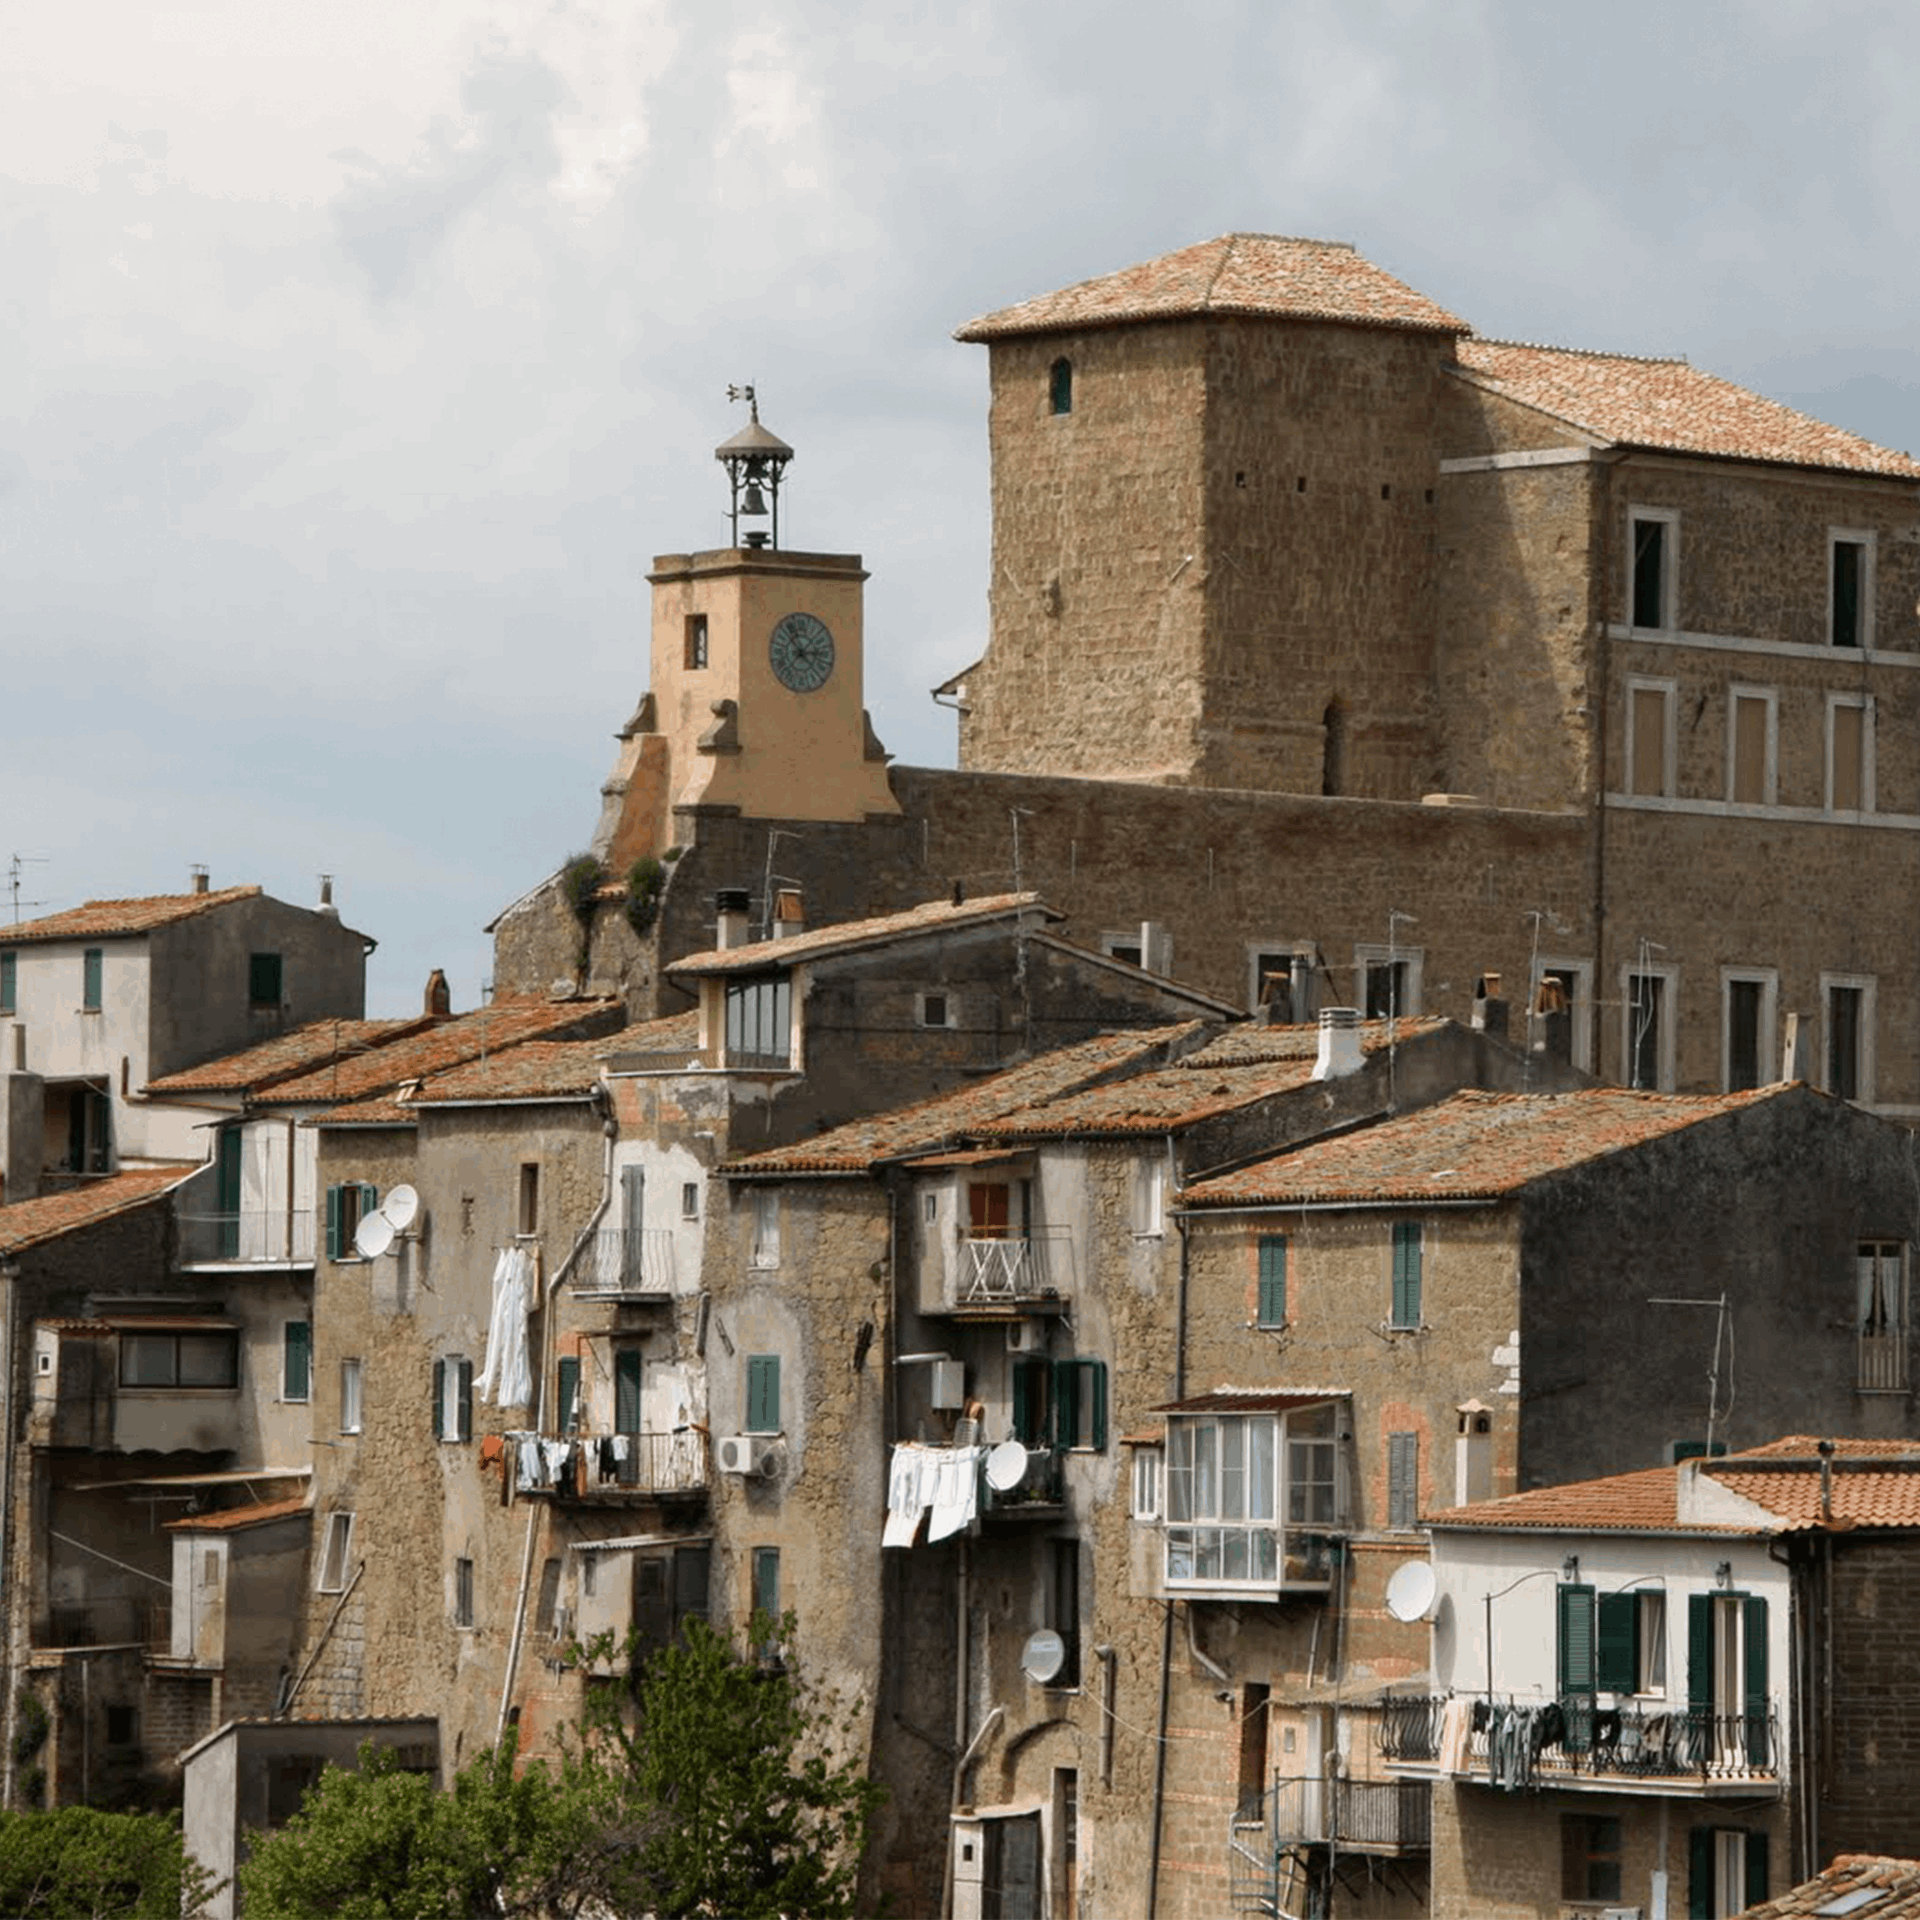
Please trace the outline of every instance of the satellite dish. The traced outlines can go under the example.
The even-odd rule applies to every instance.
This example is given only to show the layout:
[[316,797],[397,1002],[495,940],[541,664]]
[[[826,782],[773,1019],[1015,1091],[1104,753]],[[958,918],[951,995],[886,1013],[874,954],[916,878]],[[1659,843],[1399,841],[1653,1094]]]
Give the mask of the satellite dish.
[[1046,1684],[1055,1678],[1065,1665],[1066,1645],[1061,1635],[1052,1629],[1041,1629],[1029,1636],[1022,1650],[1021,1667],[1027,1677],[1036,1684]]
[[1387,1586],[1386,1603],[1389,1611],[1397,1621],[1408,1623],[1432,1619],[1437,1599],[1437,1581],[1430,1565],[1423,1561],[1412,1561],[1403,1565],[1392,1575]]
[[985,1470],[989,1486],[996,1492],[1010,1492],[1019,1486],[1027,1470],[1029,1458],[1026,1448],[1018,1439],[1009,1438],[993,1448],[987,1455]]
[[354,1245],[357,1253],[364,1259],[376,1259],[390,1249],[395,1237],[395,1230],[391,1222],[381,1213],[377,1211],[364,1216],[359,1222],[354,1233]]
[[379,1210],[396,1232],[404,1232],[413,1222],[419,1211],[419,1196],[413,1186],[401,1184],[393,1188]]

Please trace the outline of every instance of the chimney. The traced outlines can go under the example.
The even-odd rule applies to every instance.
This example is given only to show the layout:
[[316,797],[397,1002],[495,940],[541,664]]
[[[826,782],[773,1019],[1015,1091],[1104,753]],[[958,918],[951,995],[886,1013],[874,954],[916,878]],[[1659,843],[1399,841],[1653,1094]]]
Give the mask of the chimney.
[[797,888],[782,888],[776,893],[773,933],[775,939],[788,938],[805,930],[805,922],[802,892]]
[[192,894],[205,896],[209,891],[209,870],[206,865],[195,863],[190,868]]
[[436,967],[429,975],[424,992],[423,1011],[427,1017],[434,1019],[451,1018],[451,999],[449,986],[444,971]]
[[1359,1009],[1332,1007],[1321,1010],[1319,1017],[1319,1047],[1311,1080],[1320,1081],[1343,1077],[1359,1070],[1364,1063],[1359,1031],[1362,1018]]
[[1509,1004],[1502,992],[1502,976],[1495,971],[1480,976],[1476,983],[1471,1024],[1475,1030],[1483,1031],[1498,1039],[1506,1040],[1509,1030]]
[[333,875],[322,873],[319,877],[320,887],[320,896],[316,911],[332,919],[338,919],[338,913],[333,901]]
[[1140,964],[1145,971],[1162,975],[1171,974],[1171,940],[1165,928],[1157,922],[1143,920],[1139,930]]
[[716,921],[716,946],[722,950],[747,945],[750,902],[750,891],[744,888],[725,888],[717,891],[715,897]]
[[1779,1078],[1783,1081],[1809,1081],[1812,1077],[1812,1022],[1806,1015],[1789,1011],[1782,1018],[1782,1055]]

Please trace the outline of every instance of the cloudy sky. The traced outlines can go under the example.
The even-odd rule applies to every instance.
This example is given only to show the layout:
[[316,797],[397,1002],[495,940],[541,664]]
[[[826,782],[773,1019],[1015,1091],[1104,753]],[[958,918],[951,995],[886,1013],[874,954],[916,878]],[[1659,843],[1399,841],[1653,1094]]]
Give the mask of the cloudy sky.
[[1920,448],[1920,18],[1906,0],[1568,5],[1555,0],[1193,0],[1169,10],[1116,0],[789,0],[327,0],[6,0],[0,18],[0,878],[19,853],[23,916],[101,896],[181,889],[192,861],[303,903],[331,871],[345,918],[376,937],[370,1010],[407,1011],[436,963],[468,1007],[489,974],[485,921],[590,837],[613,738],[645,684],[646,568],[654,552],[724,544],[724,494],[710,450],[741,423],[726,386],[756,380],[765,422],[793,444],[785,543],[866,555],[868,698],[880,736],[903,760],[949,763],[953,724],[927,690],[982,649],[986,584],[985,351],[949,339],[973,315],[1236,228],[1344,239],[1487,334],[1689,358],[1898,448]]

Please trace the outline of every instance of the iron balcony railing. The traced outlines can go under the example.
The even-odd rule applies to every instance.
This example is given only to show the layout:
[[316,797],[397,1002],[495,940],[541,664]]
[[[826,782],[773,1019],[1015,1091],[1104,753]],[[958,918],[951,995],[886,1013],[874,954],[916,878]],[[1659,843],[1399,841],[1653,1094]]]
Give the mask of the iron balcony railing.
[[[1297,1776],[1277,1779],[1258,1809],[1258,1820],[1276,1848],[1303,1845],[1336,1844],[1353,1851],[1423,1850],[1431,1845],[1431,1799],[1427,1781],[1379,1781]],[[1244,1828],[1254,1808],[1245,1808],[1240,1823]]]
[[562,1437],[516,1432],[505,1437],[506,1458],[516,1492],[569,1498],[653,1498],[704,1493],[710,1485],[711,1473],[707,1435],[691,1427],[668,1432],[575,1434]]
[[960,1243],[956,1298],[964,1304],[994,1303],[1043,1298],[1071,1291],[1074,1275],[1074,1246],[1070,1228],[1055,1226],[1033,1226],[1020,1235],[968,1237]]
[[1437,1761],[1441,1750],[1441,1737],[1447,1703],[1444,1696],[1389,1696],[1379,1704],[1378,1743],[1382,1757],[1393,1762],[1430,1763]]
[[121,1597],[77,1605],[61,1604],[51,1607],[42,1638],[36,1637],[36,1644],[49,1649],[72,1649],[96,1647],[138,1647],[163,1655],[168,1652],[171,1636],[171,1593],[144,1597]]
[[290,1215],[283,1209],[182,1213],[177,1215],[182,1265],[202,1265],[228,1262],[266,1264],[312,1264],[315,1254],[315,1219],[311,1209],[297,1209]]
[[995,1490],[987,1477],[983,1459],[979,1481],[978,1506],[979,1512],[1014,1516],[1057,1508],[1064,1500],[1063,1450],[1029,1446],[1025,1473],[1015,1488]]
[[668,1229],[617,1228],[598,1231],[576,1263],[570,1283],[575,1296],[601,1298],[639,1298],[671,1296],[674,1286],[674,1234]]

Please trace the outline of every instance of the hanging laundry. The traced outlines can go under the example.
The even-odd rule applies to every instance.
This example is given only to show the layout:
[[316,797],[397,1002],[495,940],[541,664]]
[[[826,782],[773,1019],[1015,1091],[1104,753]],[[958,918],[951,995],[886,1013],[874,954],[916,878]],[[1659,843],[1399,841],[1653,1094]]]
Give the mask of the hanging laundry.
[[531,1263],[525,1251],[517,1247],[502,1250],[496,1265],[485,1359],[475,1384],[483,1401],[502,1406],[529,1404],[532,1387],[527,1331],[532,1275]]

